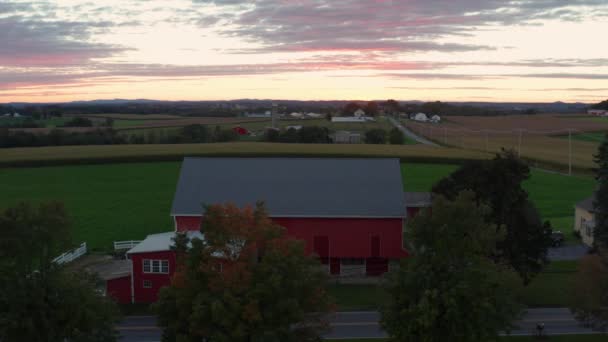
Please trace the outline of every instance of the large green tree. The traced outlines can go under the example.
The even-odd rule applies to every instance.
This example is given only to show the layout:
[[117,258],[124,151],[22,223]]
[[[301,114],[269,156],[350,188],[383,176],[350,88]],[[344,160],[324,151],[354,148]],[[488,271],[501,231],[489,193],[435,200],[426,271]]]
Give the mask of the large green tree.
[[325,313],[329,310],[331,304],[325,289],[326,276],[316,259],[305,255],[303,242],[285,237],[285,231],[270,220],[262,204],[258,204],[255,209],[249,208],[240,209],[231,204],[206,206],[201,228],[205,238],[189,240],[186,236],[180,235],[175,239],[175,248],[177,255],[177,270],[170,286],[161,290],[159,301],[156,306],[159,326],[163,327],[163,341],[206,341],[223,342],[318,341],[320,333],[326,328]]
[[487,222],[492,223],[496,228],[505,228],[505,235],[503,240],[497,242],[497,248],[493,256],[497,262],[506,262],[514,268],[526,285],[541,270],[547,262],[547,251],[551,244],[551,229],[549,223],[543,223],[538,212],[528,197],[527,191],[522,187],[522,183],[530,177],[529,167],[511,151],[504,151],[491,160],[467,162],[452,174],[438,182],[433,188],[433,193],[442,195],[453,200],[462,190],[472,190],[475,194],[475,199],[478,204],[486,203],[491,209],[486,216]]
[[510,329],[514,319],[518,317],[521,307],[515,302],[510,284],[517,281],[517,276],[508,268],[494,262],[487,257],[495,250],[496,242],[502,239],[502,230],[496,229],[483,218],[490,212],[488,207],[475,205],[473,192],[462,192],[452,202],[440,195],[434,199],[432,209],[424,211],[409,222],[404,236],[414,256],[403,260],[398,270],[390,274],[387,288],[391,301],[382,311],[381,324],[394,341],[418,341],[423,342],[446,341],[486,341],[496,339],[499,333]]
[[69,246],[69,222],[63,205],[52,202],[43,204],[37,207],[24,203],[5,210],[0,214],[0,341],[26,341],[30,342],[43,341],[47,342],[82,341],[107,342],[116,340],[115,324],[118,316],[116,305],[110,300],[96,292],[96,278],[88,274],[68,272],[53,262],[53,258],[61,251]]
[[585,256],[579,263],[578,271],[572,296],[572,301],[571,309],[577,319],[594,328],[606,330],[608,327],[608,254],[604,250],[603,252]]
[[595,216],[594,239],[594,243],[601,248],[608,248],[608,135],[599,147],[598,152],[595,156],[595,160],[598,166],[596,173],[596,178],[598,183],[598,187],[595,194],[594,207]]

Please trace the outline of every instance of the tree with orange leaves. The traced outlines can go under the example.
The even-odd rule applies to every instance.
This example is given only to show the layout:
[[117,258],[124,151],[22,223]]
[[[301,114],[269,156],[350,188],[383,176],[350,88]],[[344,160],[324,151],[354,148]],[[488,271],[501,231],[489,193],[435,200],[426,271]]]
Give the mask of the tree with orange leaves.
[[189,240],[185,235],[178,235],[174,242],[177,255],[177,269],[170,286],[161,290],[159,302],[155,305],[159,319],[158,323],[163,329],[163,341],[219,341],[318,341],[321,333],[327,328],[326,315],[332,306],[325,288],[326,276],[317,260],[305,254],[303,242],[287,238],[284,229],[273,222],[268,216],[264,206],[260,201],[255,208],[247,207],[242,209],[232,204],[206,206],[200,228],[205,238]]

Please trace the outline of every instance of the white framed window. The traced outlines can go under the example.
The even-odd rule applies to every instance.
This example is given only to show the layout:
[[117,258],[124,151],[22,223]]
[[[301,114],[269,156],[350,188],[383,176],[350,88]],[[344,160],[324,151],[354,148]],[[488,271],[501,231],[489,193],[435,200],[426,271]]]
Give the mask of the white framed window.
[[152,282],[149,280],[144,280],[143,283],[143,288],[152,288]]
[[145,259],[143,259],[143,272],[145,273],[168,274],[169,274],[169,264],[168,260]]
[[143,272],[146,273],[151,273],[151,260],[147,259],[144,259],[143,262]]

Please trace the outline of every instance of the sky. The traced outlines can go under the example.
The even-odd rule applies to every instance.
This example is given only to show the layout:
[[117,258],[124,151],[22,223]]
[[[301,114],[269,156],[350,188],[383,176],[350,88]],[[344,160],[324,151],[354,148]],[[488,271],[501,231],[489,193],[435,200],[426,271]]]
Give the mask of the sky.
[[44,1],[0,0],[0,102],[55,102],[100,99],[217,100],[242,99],[358,100],[387,99],[435,101],[538,102],[559,101],[593,103],[608,98],[608,0],[217,0],[66,0]]

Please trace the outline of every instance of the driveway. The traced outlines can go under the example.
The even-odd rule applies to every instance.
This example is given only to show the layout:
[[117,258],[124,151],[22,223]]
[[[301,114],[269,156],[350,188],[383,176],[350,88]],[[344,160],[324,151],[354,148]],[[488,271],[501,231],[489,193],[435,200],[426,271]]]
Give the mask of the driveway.
[[414,133],[401,124],[396,120],[394,118],[390,117],[387,116],[387,119],[406,136],[422,144],[433,146],[438,146],[438,145],[431,141]]
[[553,261],[570,260],[576,260],[580,259],[587,254],[588,248],[585,244],[578,244],[576,245],[568,245],[559,247],[549,248],[548,252],[548,256],[549,260]]

